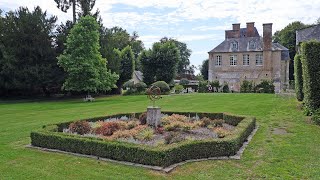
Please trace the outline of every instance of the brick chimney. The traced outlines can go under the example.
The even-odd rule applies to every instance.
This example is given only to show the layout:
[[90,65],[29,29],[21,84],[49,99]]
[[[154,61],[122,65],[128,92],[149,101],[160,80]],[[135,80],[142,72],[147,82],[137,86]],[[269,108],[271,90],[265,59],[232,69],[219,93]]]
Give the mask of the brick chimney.
[[246,25],[247,25],[246,28],[246,37],[254,37],[255,35],[255,31],[254,22],[247,22]]
[[225,33],[225,37],[226,39],[231,38],[239,38],[240,36],[240,23],[235,23],[237,24],[232,24],[232,30],[226,30]]
[[236,24],[232,24],[233,29],[231,30],[240,30],[240,23],[234,23]]
[[263,24],[263,50],[272,50],[272,23],[265,23],[267,24]]

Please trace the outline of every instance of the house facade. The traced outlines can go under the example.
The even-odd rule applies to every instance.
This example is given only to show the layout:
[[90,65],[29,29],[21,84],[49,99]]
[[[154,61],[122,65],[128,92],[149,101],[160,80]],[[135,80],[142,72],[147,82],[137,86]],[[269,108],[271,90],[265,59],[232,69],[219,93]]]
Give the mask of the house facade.
[[240,87],[243,80],[253,81],[256,85],[262,80],[273,80],[275,87],[275,93],[280,93],[281,89],[285,89],[288,85],[289,79],[289,62],[290,58],[288,49],[278,43],[272,43],[272,23],[263,24],[263,37],[260,36],[253,22],[246,23],[246,28],[240,28],[240,24],[233,24],[232,30],[225,30],[225,40],[209,52],[209,66],[208,75],[209,81],[219,80],[220,84],[225,83],[229,85],[230,90],[236,91],[240,91]]

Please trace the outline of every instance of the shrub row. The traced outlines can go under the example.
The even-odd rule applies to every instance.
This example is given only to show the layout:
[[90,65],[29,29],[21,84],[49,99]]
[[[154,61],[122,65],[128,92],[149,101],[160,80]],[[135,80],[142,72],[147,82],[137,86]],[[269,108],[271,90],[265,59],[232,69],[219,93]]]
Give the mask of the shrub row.
[[302,44],[302,61],[303,77],[304,99],[305,108],[311,113],[315,111],[320,108],[320,75],[320,42],[313,41],[309,41]]
[[296,55],[294,58],[294,70],[295,84],[295,88],[296,96],[298,101],[302,101],[303,99],[303,81],[302,70],[301,55]]
[[[56,131],[66,125],[66,123],[55,125],[46,126],[42,130],[31,132],[31,144],[34,146],[60,150],[70,152],[83,154],[123,161],[127,161],[140,164],[162,166],[163,168],[172,164],[187,160],[220,156],[230,156],[235,154],[255,127],[255,118],[247,117],[241,117],[219,113],[212,113],[212,117],[221,117],[225,118],[225,121],[231,124],[237,125],[232,135],[223,139],[215,139],[203,141],[188,141],[170,145],[163,147],[153,147],[128,143],[127,142],[107,141],[96,138],[86,137],[75,135],[66,134]],[[200,115],[207,115],[211,113],[203,114]],[[134,115],[139,115],[139,112]]]

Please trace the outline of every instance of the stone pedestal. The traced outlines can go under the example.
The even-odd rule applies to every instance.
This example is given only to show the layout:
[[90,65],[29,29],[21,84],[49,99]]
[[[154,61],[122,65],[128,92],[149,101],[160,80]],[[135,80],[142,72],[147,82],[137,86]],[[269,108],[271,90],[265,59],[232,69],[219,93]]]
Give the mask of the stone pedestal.
[[160,125],[161,111],[160,107],[148,107],[147,110],[147,124],[150,126],[156,127]]

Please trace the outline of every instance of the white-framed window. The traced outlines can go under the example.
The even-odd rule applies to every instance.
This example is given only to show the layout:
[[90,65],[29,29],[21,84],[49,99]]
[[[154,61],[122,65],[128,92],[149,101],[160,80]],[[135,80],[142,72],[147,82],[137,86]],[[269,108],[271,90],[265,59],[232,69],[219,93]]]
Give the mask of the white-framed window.
[[237,41],[233,41],[231,44],[232,51],[233,50],[237,50],[238,48],[238,42]]
[[222,56],[221,55],[217,55],[215,59],[215,66],[221,66],[222,64]]
[[243,65],[245,66],[249,66],[250,61],[250,57],[249,54],[244,54],[243,57]]
[[256,65],[258,66],[262,66],[263,64],[263,55],[261,54],[256,54]]
[[256,48],[256,44],[252,39],[249,43],[249,49],[255,49]]
[[230,65],[232,66],[236,66],[237,64],[237,55],[230,55]]

